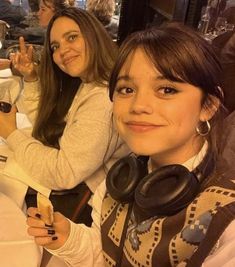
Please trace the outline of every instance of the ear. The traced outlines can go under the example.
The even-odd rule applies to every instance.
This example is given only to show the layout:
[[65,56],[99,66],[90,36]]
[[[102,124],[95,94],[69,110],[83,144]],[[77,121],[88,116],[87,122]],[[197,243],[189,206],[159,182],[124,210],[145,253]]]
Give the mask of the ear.
[[219,108],[221,104],[220,100],[216,97],[211,95],[209,95],[206,100],[204,104],[203,105],[200,116],[200,121],[209,121],[215,114]]

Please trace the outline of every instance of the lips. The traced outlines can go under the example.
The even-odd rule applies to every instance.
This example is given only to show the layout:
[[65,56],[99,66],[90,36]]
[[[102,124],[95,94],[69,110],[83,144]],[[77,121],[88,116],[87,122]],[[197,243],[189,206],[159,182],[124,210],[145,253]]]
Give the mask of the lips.
[[154,124],[147,122],[139,122],[133,121],[129,121],[125,123],[127,127],[131,130],[135,132],[146,132],[154,130],[162,126]]
[[65,65],[67,65],[75,59],[78,57],[76,56],[72,56],[70,57],[64,58],[63,63]]

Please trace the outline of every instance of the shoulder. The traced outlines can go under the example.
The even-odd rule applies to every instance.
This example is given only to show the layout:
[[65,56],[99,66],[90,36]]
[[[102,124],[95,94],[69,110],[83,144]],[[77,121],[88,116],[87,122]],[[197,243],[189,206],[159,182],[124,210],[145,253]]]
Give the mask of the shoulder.
[[91,82],[93,83],[86,83],[82,84],[79,90],[78,89],[78,94],[80,97],[87,98],[93,98],[97,97],[98,99],[103,98],[110,102],[109,98],[108,85],[102,85],[95,83]]
[[109,98],[108,90],[107,86],[102,86],[92,83],[84,83],[86,84],[81,84],[81,85],[77,93],[74,98],[73,102],[69,111],[69,114],[74,116],[79,116],[80,119],[81,117],[81,113],[86,114],[87,117],[89,113],[89,118],[94,118],[108,116],[109,118],[112,111],[112,103]]

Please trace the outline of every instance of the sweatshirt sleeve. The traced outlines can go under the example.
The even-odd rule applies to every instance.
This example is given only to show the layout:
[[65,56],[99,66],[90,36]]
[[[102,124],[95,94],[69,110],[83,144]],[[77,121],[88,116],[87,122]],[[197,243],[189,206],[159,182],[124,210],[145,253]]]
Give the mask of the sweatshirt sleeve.
[[[70,110],[72,114],[68,114],[68,120],[63,135],[60,140],[60,150],[44,145],[39,141],[32,137],[27,135],[23,130],[16,130],[7,138],[7,142],[10,148],[14,153],[14,157],[18,164],[37,182],[50,189],[59,190],[72,188],[78,184],[89,179],[93,175],[97,178],[96,172],[100,170],[100,182],[106,176],[103,168],[104,158],[107,154],[107,151],[110,146],[110,135],[112,111],[112,105],[108,97],[107,90],[100,88],[87,95],[74,110]],[[112,148],[113,151],[116,144]]]
[[24,82],[24,87],[23,92],[22,92],[20,97],[17,101],[17,107],[19,111],[20,112],[26,114],[32,124],[34,124],[37,113],[38,106],[40,95],[40,89],[39,82],[37,81],[33,82]]

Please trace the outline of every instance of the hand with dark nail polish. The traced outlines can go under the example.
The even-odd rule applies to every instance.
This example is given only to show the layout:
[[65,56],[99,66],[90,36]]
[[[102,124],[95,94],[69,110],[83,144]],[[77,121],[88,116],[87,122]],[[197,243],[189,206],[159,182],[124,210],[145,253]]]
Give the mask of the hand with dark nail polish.
[[51,250],[57,249],[64,245],[69,236],[70,230],[70,223],[67,218],[60,213],[58,212],[54,212],[53,215],[53,226],[51,225],[45,225],[45,221],[42,218],[41,214],[38,209],[39,208],[32,207],[28,208],[27,213],[29,216],[27,220],[27,223],[29,227],[28,230],[29,235],[35,237],[35,241],[38,245],[46,247],[48,249],[53,249]]
[[54,235],[55,234],[55,230],[51,229],[47,229],[49,230],[47,231],[49,235]]

